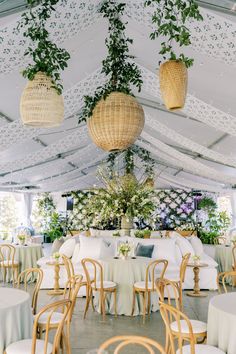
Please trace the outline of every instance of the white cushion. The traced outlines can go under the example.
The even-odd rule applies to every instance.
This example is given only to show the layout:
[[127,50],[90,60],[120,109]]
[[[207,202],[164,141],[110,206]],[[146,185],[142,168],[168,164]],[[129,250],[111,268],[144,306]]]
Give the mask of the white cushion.
[[[195,320],[190,320],[190,321],[192,325],[193,333],[197,334],[198,333],[202,333],[207,331],[207,324],[201,321]],[[181,320],[180,322],[181,330],[182,333],[189,333],[189,328],[185,320]],[[171,323],[171,329],[176,332],[179,332],[178,325],[177,321],[175,321]]]
[[196,236],[192,236],[190,240],[190,242],[194,250],[195,254],[195,255],[199,255],[200,256],[204,253],[202,241]]
[[73,238],[71,238],[64,242],[64,244],[60,247],[59,252],[59,253],[64,255],[69,258],[71,258],[73,254],[75,248],[76,242]]
[[77,263],[79,259],[80,243],[76,243],[73,253],[71,261],[73,262],[71,263]]
[[[204,253],[201,256],[201,262],[208,264],[209,267],[214,267],[214,268],[218,267],[218,263],[211,257]],[[204,269],[206,268],[202,268],[202,270]]]
[[91,258],[96,260],[100,259],[102,244],[104,242],[102,238],[80,236],[80,248],[78,257],[78,261],[80,261],[84,258]]
[[[213,346],[206,345],[202,344],[195,344],[195,354],[226,354],[223,351]],[[185,345],[187,346],[183,346],[182,354],[191,354],[191,349],[190,345]],[[178,349],[176,353],[176,354],[180,354],[180,350]]]
[[[32,340],[30,339],[26,339],[24,340],[18,341],[9,345],[6,349],[6,354],[31,354],[32,344]],[[44,340],[41,340],[37,339],[36,342],[36,347],[35,354],[46,354],[44,351]],[[48,343],[47,350],[47,354],[51,354],[52,352],[52,344],[50,343]]]
[[[142,289],[145,289],[145,281],[142,281],[134,283],[134,287]],[[148,282],[148,289],[152,289],[152,282]]]
[[[104,289],[109,288],[114,288],[118,285],[114,282],[110,281],[103,281],[103,287]],[[98,281],[96,282],[96,286],[98,289],[101,288],[101,283],[102,282]],[[93,283],[92,286],[93,289],[95,287]]]
[[192,253],[191,254],[192,257],[195,253],[193,248],[190,242],[184,237],[180,235],[176,232],[172,231],[169,235],[170,238],[176,241],[176,243],[179,247],[182,254],[182,256],[183,256],[188,253]]
[[[64,314],[59,312],[53,312],[53,313],[50,319],[50,324],[56,324],[60,322],[63,318]],[[48,320],[48,316],[49,316],[51,312],[44,312],[40,317],[38,323],[41,324],[47,324]]]
[[58,252],[59,252],[59,250],[63,244],[64,242],[64,240],[62,236],[60,239],[56,239],[53,241],[52,248],[52,254]]

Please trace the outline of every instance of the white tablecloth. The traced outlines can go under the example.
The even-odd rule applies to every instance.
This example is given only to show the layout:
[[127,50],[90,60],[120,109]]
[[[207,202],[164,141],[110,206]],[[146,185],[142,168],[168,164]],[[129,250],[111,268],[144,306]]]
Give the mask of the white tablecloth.
[[[117,293],[117,314],[130,316],[132,311],[133,291],[133,284],[136,282],[145,280],[146,270],[147,266],[152,260],[149,258],[140,257],[142,258],[124,260],[120,259],[109,259],[100,261],[103,267],[104,275],[104,280],[112,281],[118,284]],[[158,296],[156,292],[151,295],[151,308],[153,312],[157,311],[159,308],[158,300]],[[137,302],[136,300],[134,315],[138,315],[142,314],[142,297],[137,296]],[[107,309],[109,313],[114,314],[114,297],[112,294],[111,296],[107,295],[108,300],[107,303]],[[98,310],[98,306],[97,297],[95,297],[95,305]]]
[[207,342],[209,344],[217,347],[222,350],[228,354],[236,354],[236,293],[234,292],[215,296],[210,300],[208,313]]
[[31,308],[30,297],[28,293],[24,291],[16,289],[8,288],[4,288],[0,287],[0,354],[2,354],[5,348],[10,344],[16,341],[23,339],[31,338],[32,332],[33,318]]

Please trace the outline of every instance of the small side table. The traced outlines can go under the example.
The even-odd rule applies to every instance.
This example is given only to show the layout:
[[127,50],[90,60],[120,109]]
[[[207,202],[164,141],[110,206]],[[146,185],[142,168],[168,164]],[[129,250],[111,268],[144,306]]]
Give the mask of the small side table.
[[48,262],[45,264],[52,266],[54,266],[54,289],[47,292],[48,295],[62,295],[64,291],[65,290],[60,289],[59,284],[60,275],[59,277],[60,266],[63,265],[64,265],[64,263],[54,262]]
[[193,263],[190,263],[186,266],[193,268],[194,276],[194,290],[192,291],[187,292],[188,297],[189,296],[196,297],[204,297],[208,295],[206,292],[202,292],[200,291],[199,282],[199,274],[200,268],[207,267],[208,265],[209,264],[201,263],[197,264]]

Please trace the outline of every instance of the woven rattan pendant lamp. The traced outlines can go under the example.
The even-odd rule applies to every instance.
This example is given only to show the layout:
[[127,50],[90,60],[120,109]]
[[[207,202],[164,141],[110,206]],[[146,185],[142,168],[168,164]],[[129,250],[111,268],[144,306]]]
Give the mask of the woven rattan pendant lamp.
[[142,107],[136,100],[131,90],[131,86],[136,86],[140,92],[142,82],[140,70],[134,62],[132,62],[133,57],[129,53],[129,45],[133,41],[126,37],[124,31],[126,26],[121,20],[126,5],[113,0],[104,0],[100,9],[100,13],[109,21],[109,34],[105,42],[108,54],[106,59],[102,63],[102,72],[107,76],[108,80],[104,86],[97,89],[93,96],[85,96],[85,104],[80,117],[80,121],[87,121],[88,129],[91,138],[96,145],[106,151],[117,151],[126,149],[133,144],[140,134],[144,125],[144,112]]
[[61,125],[64,117],[64,106],[62,93],[63,87],[60,81],[60,71],[66,69],[70,54],[64,49],[58,47],[55,43],[50,40],[50,35],[47,29],[52,13],[56,11],[55,6],[60,0],[53,0],[43,1],[38,7],[38,1],[34,0],[26,0],[28,6],[26,11],[22,15],[18,25],[24,30],[23,34],[25,38],[29,40],[29,46],[25,51],[24,55],[30,59],[30,63],[23,71],[23,76],[29,80],[22,94],[20,102],[20,110],[21,120],[23,124],[29,126],[46,128],[55,127]]
[[55,88],[52,87],[52,79],[42,72],[38,72],[35,76],[33,80],[28,82],[22,94],[20,102],[20,112],[22,123],[25,125],[37,127],[55,127],[61,125],[64,115],[64,109],[63,96],[58,93]]

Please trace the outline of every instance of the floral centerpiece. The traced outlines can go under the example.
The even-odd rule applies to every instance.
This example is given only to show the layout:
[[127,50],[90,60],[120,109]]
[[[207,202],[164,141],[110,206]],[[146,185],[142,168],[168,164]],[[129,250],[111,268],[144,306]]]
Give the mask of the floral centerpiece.
[[132,248],[130,244],[126,242],[127,243],[121,243],[118,248],[118,254],[124,259],[126,259],[131,251]]
[[198,255],[194,255],[193,257],[192,255],[192,260],[194,264],[199,265],[201,257]]
[[55,261],[55,262],[59,262],[61,256],[59,252],[56,252],[52,254],[52,256]]
[[18,238],[20,244],[23,245],[24,245],[26,241],[28,236],[24,234],[18,234],[17,238]]
[[[95,224],[105,220],[113,220],[117,219],[121,222],[124,229],[131,229],[133,224],[133,218],[137,217],[137,218],[150,221],[156,208],[155,199],[156,192],[151,188],[145,185],[145,183],[137,180],[134,175],[128,174],[121,176],[114,174],[111,179],[108,172],[100,169],[98,173],[99,178],[105,187],[94,190],[94,194],[88,204],[88,208],[94,215],[94,222]],[[126,222],[130,222],[130,226],[126,224],[124,228],[124,218]]]

